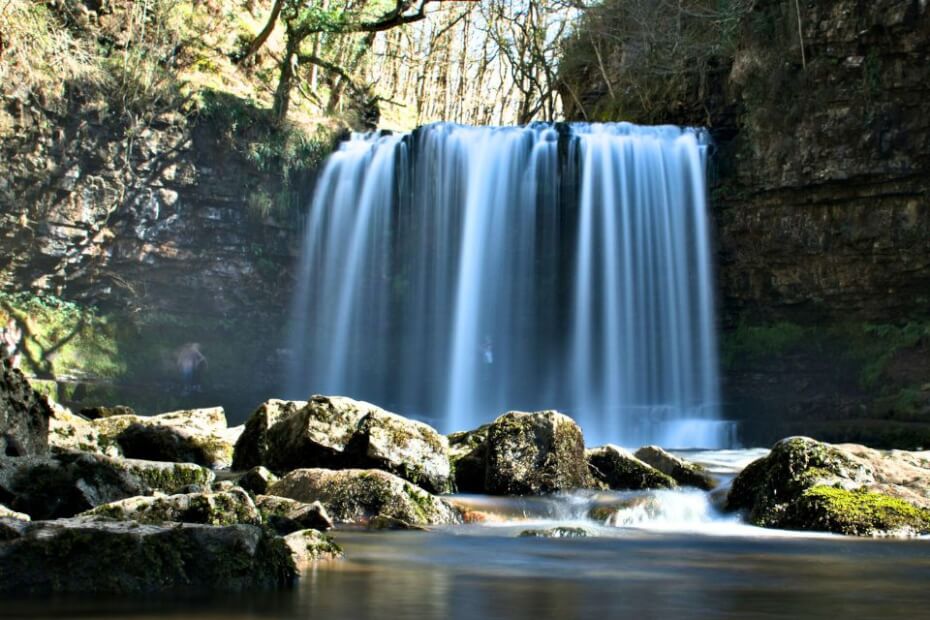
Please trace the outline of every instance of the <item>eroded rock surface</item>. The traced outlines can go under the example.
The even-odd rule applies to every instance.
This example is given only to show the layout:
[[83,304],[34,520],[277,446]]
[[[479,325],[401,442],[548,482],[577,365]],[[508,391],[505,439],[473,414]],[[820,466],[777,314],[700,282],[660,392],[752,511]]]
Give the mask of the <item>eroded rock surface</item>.
[[90,453],[70,453],[46,457],[0,458],[0,500],[15,511],[26,513],[35,519],[69,517],[106,503],[160,491],[167,493],[180,493],[193,484],[208,487],[214,479],[213,472],[196,464],[156,462],[131,459],[118,459]]
[[581,430],[575,422],[566,416],[555,411],[545,411],[533,413],[510,412],[499,417],[488,427],[485,491],[491,494],[506,495],[532,495],[588,487],[592,485],[585,458],[584,442]]
[[234,489],[226,492],[202,493],[133,497],[95,507],[80,516],[121,521],[133,521],[146,524],[159,524],[167,522],[193,523],[221,526],[239,524],[261,525],[265,522],[252,499],[243,489]]
[[391,517],[415,525],[451,524],[459,521],[458,513],[449,504],[407,481],[384,471],[352,469],[347,470],[299,469],[288,474],[268,490],[270,494],[303,502],[319,501],[337,523],[367,524],[370,519],[379,516]]
[[192,524],[142,525],[132,522],[73,519],[31,522],[0,518],[0,592],[23,594],[75,593],[84,595],[100,593],[122,594],[185,590],[194,592],[271,590],[292,586],[297,574],[291,549],[285,541],[260,527],[248,525],[217,527]]

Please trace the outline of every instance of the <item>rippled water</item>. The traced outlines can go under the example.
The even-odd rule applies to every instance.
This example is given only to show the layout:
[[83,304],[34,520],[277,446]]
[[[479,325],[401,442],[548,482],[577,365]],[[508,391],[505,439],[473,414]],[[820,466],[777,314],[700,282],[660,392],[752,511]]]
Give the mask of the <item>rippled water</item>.
[[[487,517],[484,522],[424,532],[385,532],[339,531],[333,535],[345,549],[347,560],[319,563],[303,577],[296,591],[272,594],[194,598],[160,597],[126,599],[61,599],[0,602],[0,617],[49,618],[176,618],[236,620],[250,618],[318,618],[333,620],[452,618],[456,619],[511,618],[521,620],[588,618],[751,618],[912,619],[928,617],[930,601],[930,540],[865,540],[830,535],[764,530],[741,523],[736,516],[717,513],[712,497],[696,491],[647,493],[585,493],[546,498],[457,497],[454,501]],[[738,452],[690,453],[725,478],[759,453]],[[523,530],[557,526],[584,528],[591,538],[520,538]],[[608,507],[609,518],[591,519],[591,509]]]

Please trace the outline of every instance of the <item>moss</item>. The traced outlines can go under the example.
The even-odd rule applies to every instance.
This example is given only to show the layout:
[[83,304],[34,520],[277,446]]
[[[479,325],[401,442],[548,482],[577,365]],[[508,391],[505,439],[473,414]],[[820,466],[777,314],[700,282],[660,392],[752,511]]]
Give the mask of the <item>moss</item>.
[[862,489],[853,491],[827,486],[814,486],[803,493],[787,512],[784,525],[809,529],[820,529],[844,534],[867,535],[904,532],[914,534],[930,533],[930,510],[922,509],[899,499],[880,493],[872,492]]

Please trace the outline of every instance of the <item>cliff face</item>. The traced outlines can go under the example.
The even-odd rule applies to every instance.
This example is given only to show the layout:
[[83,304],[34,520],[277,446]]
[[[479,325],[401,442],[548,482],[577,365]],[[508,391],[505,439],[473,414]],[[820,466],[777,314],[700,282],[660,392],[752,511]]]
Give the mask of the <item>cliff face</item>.
[[[803,65],[792,2],[760,2],[747,18],[748,32],[732,63],[726,86],[730,101],[740,109],[733,126],[716,128],[720,139],[720,172],[715,200],[718,216],[722,296],[727,318],[810,320],[823,319],[891,321],[930,314],[930,82],[926,67],[930,58],[930,10],[925,2],[893,0],[873,2],[848,0],[826,3],[802,2]],[[759,24],[769,24],[770,37],[749,36]]]
[[[856,439],[882,445],[930,444],[930,384],[924,371],[930,366],[930,77],[930,7],[924,0],[836,0],[831,2],[756,0],[741,15],[732,40],[713,54],[688,60],[679,82],[651,90],[632,60],[642,47],[599,37],[597,23],[589,27],[593,44],[580,37],[568,51],[577,58],[597,58],[566,77],[572,93],[568,113],[575,118],[661,122],[709,126],[715,138],[712,202],[716,221],[726,406],[729,416],[743,420],[744,440],[765,444],[782,434],[804,432],[835,440]],[[630,94],[649,91],[655,95],[642,103]],[[605,21],[618,12],[607,0]],[[585,47],[600,46],[595,57]]]
[[264,175],[221,141],[210,123],[191,123],[177,115],[168,115],[136,130],[77,105],[63,115],[11,100],[6,108],[15,122],[9,138],[0,140],[0,156],[6,163],[0,171],[0,276],[5,287],[24,288],[105,306],[221,318],[247,313],[277,310],[272,293],[280,285],[294,248],[297,227],[262,216],[249,204],[249,197],[276,181],[272,175]]

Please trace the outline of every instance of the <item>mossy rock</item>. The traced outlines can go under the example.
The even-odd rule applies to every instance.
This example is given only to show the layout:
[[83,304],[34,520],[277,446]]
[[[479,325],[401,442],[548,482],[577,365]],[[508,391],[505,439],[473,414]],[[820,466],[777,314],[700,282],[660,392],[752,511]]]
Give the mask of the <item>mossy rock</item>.
[[264,521],[258,509],[248,494],[240,488],[231,491],[216,493],[196,493],[165,496],[154,496],[134,497],[102,505],[84,513],[80,516],[121,521],[133,521],[146,524],[159,524],[168,522],[195,523],[218,526],[241,524],[262,525]]
[[720,483],[701,465],[687,461],[671,454],[657,446],[646,446],[637,450],[634,455],[637,458],[675,480],[679,485],[694,487],[704,490],[712,490]]
[[255,499],[255,503],[262,517],[264,523],[282,535],[288,534],[305,529],[311,529],[324,531],[333,528],[333,521],[322,504],[318,501],[307,503],[287,498],[267,495],[258,495]]
[[747,510],[752,523],[762,526],[783,527],[786,508],[807,490],[815,486],[827,486],[842,485],[856,487],[872,482],[874,478],[871,471],[836,447],[804,437],[791,437],[776,443],[769,455],[750,464],[735,478],[725,506],[730,510]]
[[930,510],[918,508],[909,503],[882,493],[871,492],[865,489],[851,490],[826,486],[815,486],[803,492],[800,497],[787,508],[782,523],[783,527],[808,530],[820,530],[852,535],[867,536],[887,534],[922,535],[930,533]]
[[624,449],[611,445],[601,447],[589,450],[585,453],[589,468],[594,478],[613,490],[628,490],[669,489],[677,487],[677,483],[672,477],[645,463]]
[[328,536],[319,531],[312,529],[304,529],[287,535],[283,539],[291,551],[295,564],[299,567],[311,563],[323,560],[333,560],[343,558],[343,549]]
[[178,591],[197,593],[216,591],[245,592],[286,588],[294,584],[297,573],[291,550],[283,539],[258,526],[238,525],[219,527],[192,524],[142,525],[138,523],[79,519],[31,522],[4,521],[7,540],[0,547],[0,592],[20,594],[74,593],[84,595],[101,594],[133,594]]
[[543,411],[534,413],[518,412],[509,412],[497,418],[488,429],[485,489],[487,493],[502,495],[536,495],[574,489],[591,487],[594,483],[588,471],[581,429],[572,419],[556,411]]
[[458,432],[448,435],[450,464],[452,468],[456,490],[461,493],[484,493],[487,468],[487,440],[489,425],[484,425],[475,430]]
[[267,456],[271,446],[268,440],[268,430],[279,421],[285,419],[307,405],[306,401],[288,401],[272,399],[263,403],[251,414],[246,423],[242,434],[235,444],[232,463],[232,469],[236,471],[244,471],[267,464]]
[[325,507],[328,514],[338,523],[366,525],[371,519],[381,515],[401,520],[416,525],[452,524],[461,521],[458,512],[445,501],[398,477],[383,471],[354,469],[344,470],[317,469],[296,469],[269,488],[269,494],[308,503],[318,501]]

